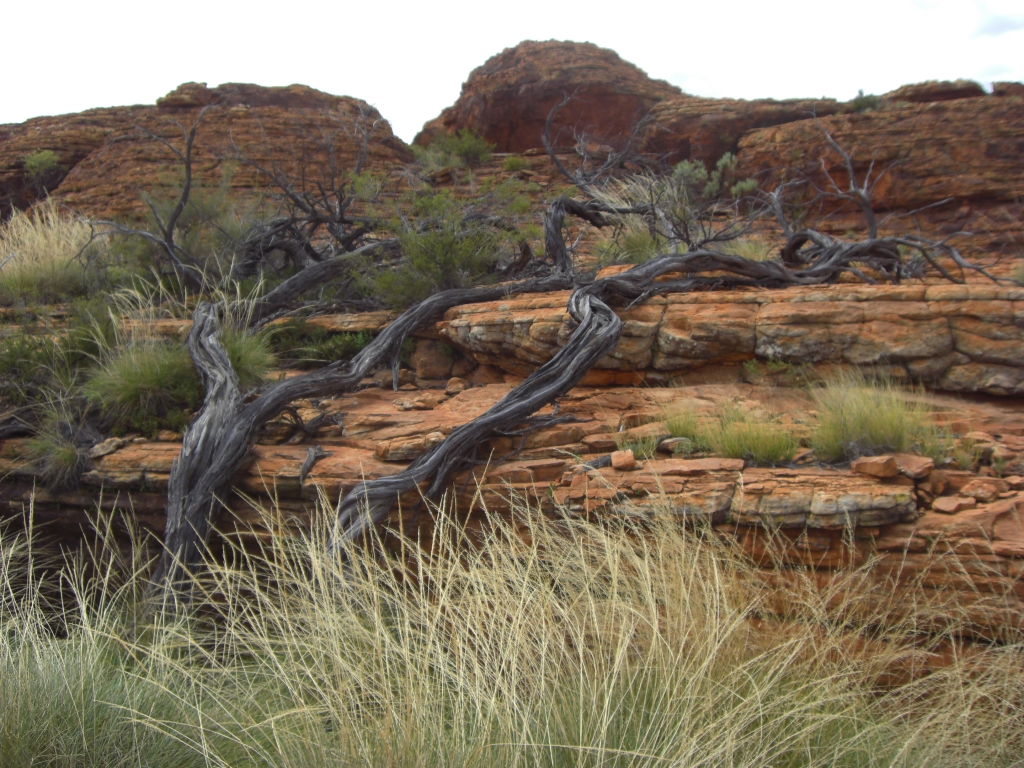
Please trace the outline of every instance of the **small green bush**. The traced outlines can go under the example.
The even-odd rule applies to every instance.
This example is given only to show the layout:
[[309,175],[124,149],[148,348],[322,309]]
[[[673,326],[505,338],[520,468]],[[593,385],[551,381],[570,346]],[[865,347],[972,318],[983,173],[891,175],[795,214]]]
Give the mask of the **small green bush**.
[[[192,413],[200,407],[204,396],[202,384],[184,345],[170,342],[147,341],[124,347],[105,361],[85,385],[85,393],[91,403],[101,409],[111,422],[111,430],[116,434],[135,432],[151,435],[164,428],[180,431],[188,422]],[[265,338],[226,330],[224,344],[243,393],[259,385],[275,362]]]
[[709,173],[703,162],[698,160],[680,162],[673,171],[673,179],[682,186],[685,196],[694,202],[710,200],[728,195],[733,198],[738,198],[751,193],[758,188],[755,179],[737,179],[735,172],[738,158],[732,153],[726,152],[716,162],[714,170]]
[[504,160],[503,169],[507,172],[515,173],[526,169],[530,166],[524,157],[517,155],[511,155]]
[[869,379],[860,373],[839,376],[827,381],[825,386],[812,392],[818,413],[818,422],[811,435],[811,446],[817,455],[826,461],[849,460],[862,456],[894,451],[916,451],[936,459],[946,457],[952,449],[951,434],[937,426],[929,419],[927,406],[909,399],[906,391],[889,379]]
[[405,203],[408,208],[393,222],[402,255],[401,261],[389,268],[373,271],[357,270],[353,275],[365,293],[396,309],[403,309],[444,290],[476,286],[494,279],[494,271],[505,245],[519,240],[523,235],[493,226],[491,219],[497,216],[508,223],[517,222],[529,209],[529,200],[521,191],[522,185],[512,182],[504,182],[480,197],[487,200],[470,207],[446,190],[415,195]]
[[76,487],[81,473],[86,469],[88,449],[100,436],[91,429],[84,429],[71,410],[71,404],[51,401],[43,409],[42,417],[34,435],[25,442],[23,456],[33,462],[37,474],[49,488],[59,490]]
[[40,150],[27,155],[23,160],[24,168],[26,177],[40,197],[44,196],[59,184],[67,170],[66,166],[62,165],[59,156],[51,150]]
[[306,328],[300,320],[271,330],[268,338],[270,345],[281,365],[301,369],[318,368],[339,360],[350,360],[373,340],[373,335],[366,331],[335,333],[319,327]]
[[426,149],[413,144],[412,150],[423,171],[430,172],[446,168],[460,168],[466,166],[476,166],[489,161],[494,147],[473,131],[464,128],[456,133],[447,133],[437,136]]
[[865,112],[877,109],[880,103],[880,97],[873,94],[867,94],[861,89],[856,97],[849,102],[850,109],[855,112]]
[[599,264],[638,264],[643,263],[658,255],[660,251],[664,246],[664,241],[650,230],[646,225],[638,225],[630,223],[623,227],[614,237],[600,241],[596,247],[596,251]]
[[665,412],[663,421],[671,436],[675,438],[683,438],[689,441],[683,453],[703,452],[711,450],[711,446],[707,443],[707,430],[692,410],[670,409]]

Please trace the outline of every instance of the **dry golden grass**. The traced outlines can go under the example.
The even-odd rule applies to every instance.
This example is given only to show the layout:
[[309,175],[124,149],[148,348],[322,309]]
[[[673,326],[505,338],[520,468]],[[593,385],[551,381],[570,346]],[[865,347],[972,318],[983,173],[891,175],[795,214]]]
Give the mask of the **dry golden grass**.
[[[223,564],[211,563],[190,618],[150,620],[141,614],[142,563],[92,571],[72,565],[63,570],[67,608],[57,622],[45,599],[55,579],[28,580],[25,542],[3,535],[0,592],[0,759],[4,765],[429,766],[775,766],[1015,765],[1024,753],[1024,667],[1020,643],[985,650],[982,674],[961,663],[890,693],[875,684],[893,662],[926,651],[917,632],[922,611],[892,621],[876,596],[857,604],[859,573],[848,576],[844,611],[797,573],[787,617],[774,619],[769,606],[780,596],[760,589],[750,566],[708,532],[684,530],[671,516],[641,524],[543,518],[520,504],[515,527],[498,517],[486,517],[469,532],[441,513],[431,542],[405,541],[401,553],[376,544],[329,554],[327,525],[302,536],[273,536],[259,555],[237,551]],[[856,638],[869,638],[878,649],[868,655],[854,650]]]
[[84,223],[61,211],[53,201],[48,199],[28,212],[17,212],[5,223],[0,223],[0,288],[0,304],[11,304],[19,302],[53,302],[87,294],[96,281],[82,252],[90,241],[90,228]]

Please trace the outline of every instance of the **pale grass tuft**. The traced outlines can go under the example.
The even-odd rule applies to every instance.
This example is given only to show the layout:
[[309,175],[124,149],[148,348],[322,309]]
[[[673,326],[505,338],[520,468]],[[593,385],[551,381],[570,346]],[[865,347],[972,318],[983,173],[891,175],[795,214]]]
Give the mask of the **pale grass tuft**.
[[[990,648],[972,659],[982,673],[963,663],[892,693],[878,689],[877,680],[896,662],[927,657],[925,602],[900,601],[901,617],[881,594],[859,586],[860,570],[820,590],[813,573],[792,572],[792,584],[764,590],[756,571],[710,531],[685,530],[671,514],[641,523],[544,517],[515,500],[515,523],[496,515],[478,516],[470,526],[457,523],[453,509],[428,509],[438,526],[424,541],[393,539],[398,549],[374,541],[330,553],[326,523],[303,535],[288,534],[281,511],[263,512],[272,532],[259,552],[234,548],[224,564],[211,563],[196,594],[194,618],[147,620],[138,601],[145,584],[140,560],[120,570],[70,566],[63,572],[72,592],[56,637],[48,628],[44,596],[55,583],[26,579],[25,543],[2,537],[0,755],[4,765],[427,766],[765,766],[1012,765],[1024,750],[1024,725],[1016,709],[1024,693],[1020,644]],[[315,520],[330,521],[332,508],[322,500]],[[772,611],[775,602],[787,606],[784,618]]]
[[8,221],[0,224],[0,305],[25,301],[53,302],[87,294],[95,281],[82,254],[90,240],[91,230],[87,224],[61,211],[55,202],[49,199],[27,212],[16,211]]
[[751,237],[738,239],[724,242],[717,246],[717,250],[723,253],[742,257],[754,261],[765,261],[772,258],[773,247],[768,243],[760,239]]

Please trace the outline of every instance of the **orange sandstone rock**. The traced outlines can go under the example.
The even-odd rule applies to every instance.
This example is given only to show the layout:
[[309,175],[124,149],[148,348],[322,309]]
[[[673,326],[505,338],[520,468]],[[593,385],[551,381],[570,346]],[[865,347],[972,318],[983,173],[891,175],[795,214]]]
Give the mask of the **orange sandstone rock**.
[[542,146],[541,136],[550,109],[571,94],[575,97],[558,115],[552,130],[554,143],[562,145],[573,145],[573,131],[584,132],[600,142],[619,143],[655,104],[667,98],[681,95],[680,89],[663,81],[651,79],[641,70],[620,58],[615,52],[589,43],[525,41],[514,47],[506,49],[470,73],[455,104],[427,123],[414,142],[426,147],[437,134],[469,129],[480,134],[500,152],[520,152]]

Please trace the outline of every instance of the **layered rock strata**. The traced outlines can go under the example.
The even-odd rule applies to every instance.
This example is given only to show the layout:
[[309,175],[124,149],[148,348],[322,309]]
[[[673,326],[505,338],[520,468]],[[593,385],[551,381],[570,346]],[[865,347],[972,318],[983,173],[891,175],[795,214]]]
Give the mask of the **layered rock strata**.
[[[886,232],[912,231],[939,238],[961,231],[971,232],[972,237],[953,240],[956,245],[984,254],[988,262],[997,254],[1015,255],[1024,243],[1024,206],[1020,198],[1024,183],[1024,98],[985,96],[944,101],[896,105],[860,113],[836,114],[816,120],[802,120],[746,133],[738,143],[738,174],[753,177],[769,190],[786,179],[808,179],[812,184],[803,195],[810,198],[818,190],[831,190],[824,168],[842,190],[848,187],[848,174],[839,155],[828,144],[821,130],[825,129],[852,155],[859,184],[871,167],[876,183],[872,199],[880,220],[890,213],[904,213],[949,200],[944,204],[908,217],[889,220]],[[864,231],[865,220],[855,206],[825,196],[821,206],[807,209],[808,222],[830,232]]]
[[181,170],[177,156],[149,134],[155,133],[180,147],[184,144],[179,124],[190,125],[202,107],[212,105],[199,128],[195,145],[195,169],[198,182],[216,188],[223,185],[243,198],[267,187],[267,180],[245,165],[231,160],[237,150],[264,166],[296,171],[305,166],[306,173],[317,179],[322,172],[326,156],[324,141],[331,143],[340,169],[352,168],[361,147],[352,126],[359,120],[375,126],[369,148],[368,167],[383,173],[413,160],[408,148],[392,134],[389,124],[366,101],[327,94],[301,85],[276,88],[234,83],[208,89],[204,84],[187,83],[151,105],[91,110],[78,114],[33,119],[21,124],[0,126],[0,216],[30,204],[39,197],[23,170],[26,156],[47,149],[56,154],[65,170],[57,185],[48,191],[61,203],[94,219],[134,218],[146,210],[140,193],[171,189]]
[[[923,589],[937,600],[956,597],[970,634],[991,637],[1022,620],[1024,556],[1024,418],[1009,405],[959,403],[952,397],[928,396],[927,402],[951,425],[1000,458],[1004,478],[942,467],[918,456],[896,456],[860,463],[854,469],[820,468],[803,452],[793,466],[778,469],[745,467],[741,460],[713,458],[684,459],[662,453],[614,468],[598,460],[616,449],[618,438],[668,434],[662,420],[669,408],[684,408],[696,414],[711,413],[720,403],[779,412],[781,423],[799,431],[799,418],[811,408],[808,395],[800,390],[741,386],[710,386],[679,389],[621,388],[611,391],[579,388],[559,401],[559,413],[570,420],[517,436],[499,437],[480,449],[481,466],[452,479],[453,502],[459,514],[472,519],[476,509],[502,515],[525,503],[542,512],[575,515],[669,517],[709,526],[764,564],[766,581],[787,577],[788,568],[812,569],[826,588],[836,569],[869,564],[880,589]],[[269,425],[248,466],[236,477],[236,492],[218,526],[221,532],[307,525],[363,479],[392,474],[454,428],[482,412],[510,390],[509,383],[471,387],[454,394],[414,388],[395,393],[374,386],[337,399],[298,404],[297,416],[306,424],[321,416],[326,425],[313,438],[326,454],[304,473],[310,438],[289,418]],[[116,438],[94,449],[79,491],[62,493],[43,490],[18,455],[18,440],[0,445],[0,515],[19,516],[34,496],[33,515],[44,531],[73,539],[95,516],[97,508],[128,515],[158,536],[163,529],[168,475],[181,443]],[[431,515],[414,492],[406,495],[391,522],[429,536]]]
[[[795,364],[882,366],[891,374],[951,391],[1012,395],[1024,395],[1024,289],[994,285],[918,285],[898,286],[845,285],[789,289],[782,291],[760,290],[679,294],[653,298],[619,313],[624,322],[621,343],[588,374],[584,384],[603,385],[669,381],[686,382],[739,380],[745,373],[741,363],[759,360]],[[524,375],[552,357],[573,331],[573,322],[564,309],[568,294],[547,294],[458,307],[448,312],[438,326],[439,335],[478,363],[495,366],[511,374]]]

